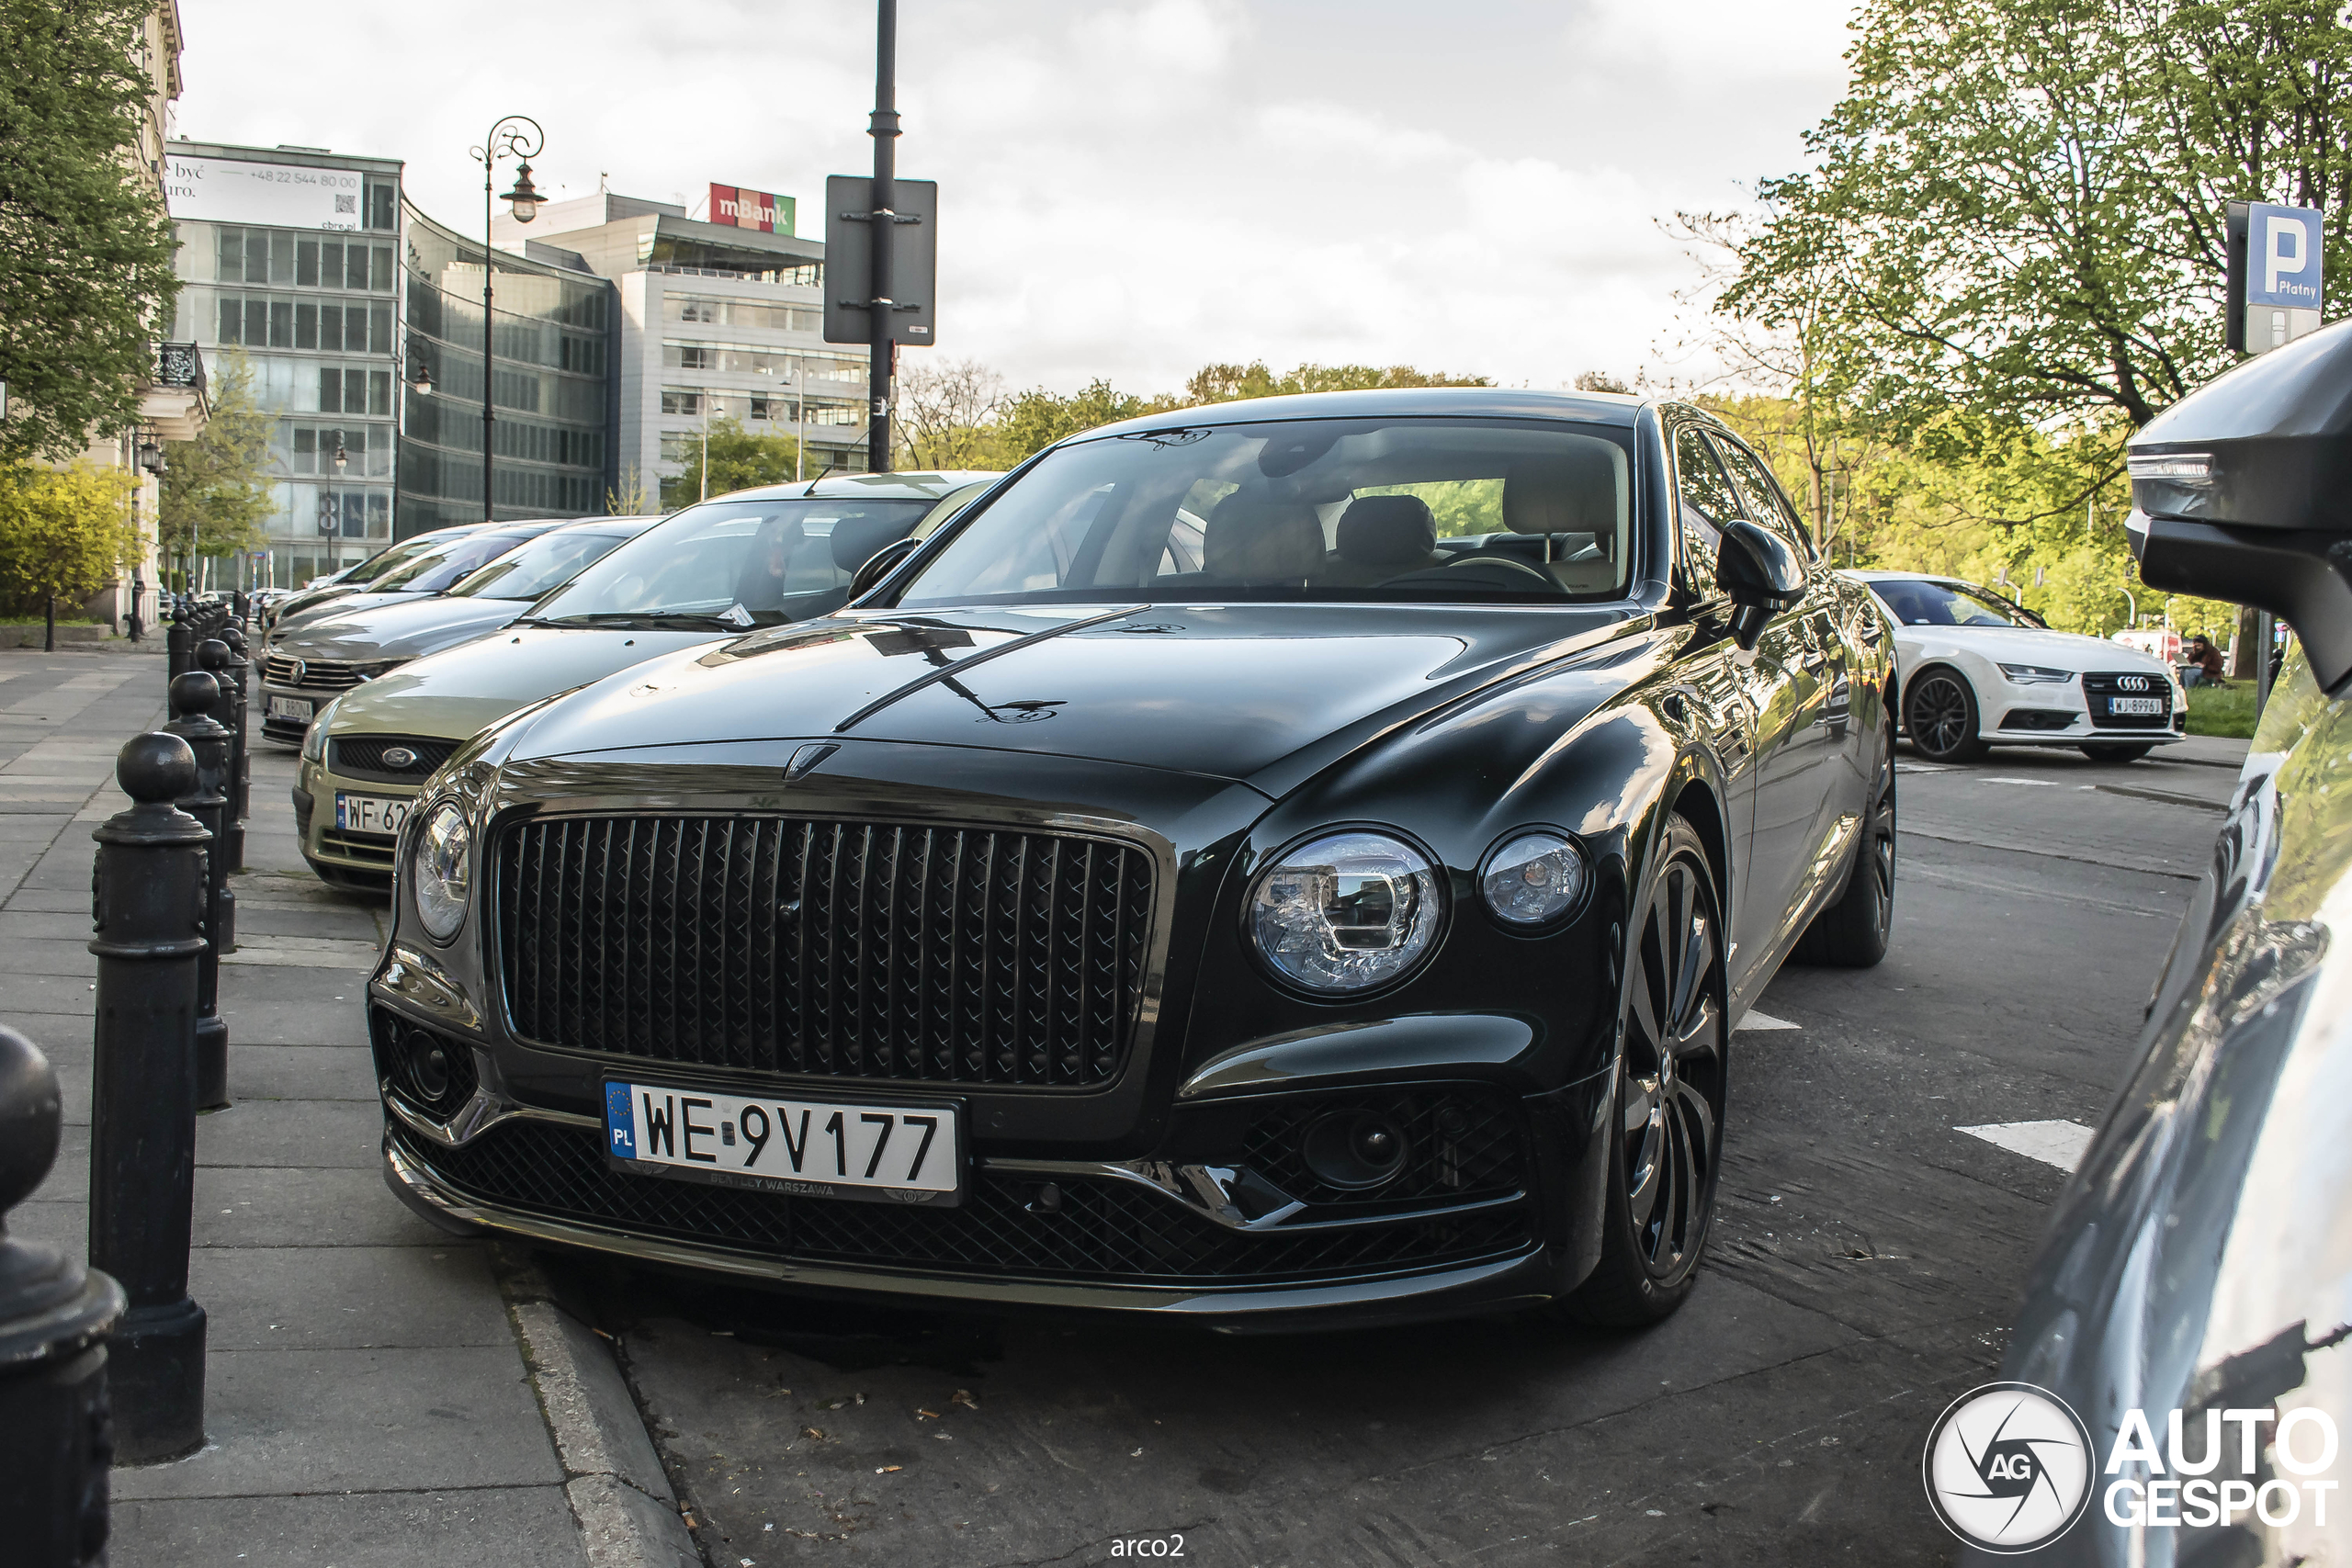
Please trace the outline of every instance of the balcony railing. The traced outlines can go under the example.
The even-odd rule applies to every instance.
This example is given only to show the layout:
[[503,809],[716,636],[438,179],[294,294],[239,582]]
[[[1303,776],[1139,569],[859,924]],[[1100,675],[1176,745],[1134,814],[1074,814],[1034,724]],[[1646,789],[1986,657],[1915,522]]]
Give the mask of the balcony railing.
[[157,344],[155,384],[162,387],[192,389],[199,392],[205,390],[207,383],[203,361],[198,346],[191,343],[162,343]]

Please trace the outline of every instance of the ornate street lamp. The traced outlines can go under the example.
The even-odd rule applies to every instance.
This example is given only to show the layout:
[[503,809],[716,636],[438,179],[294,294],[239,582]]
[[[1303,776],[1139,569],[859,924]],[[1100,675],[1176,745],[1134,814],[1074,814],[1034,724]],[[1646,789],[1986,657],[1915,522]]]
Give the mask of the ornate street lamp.
[[504,195],[515,221],[526,223],[535,219],[542,198],[530,181],[529,160],[543,151],[543,132],[536,121],[522,116],[506,116],[494,123],[483,143],[469,152],[485,165],[483,396],[483,476],[485,521],[494,518],[494,371],[493,251],[491,232],[496,162],[510,155],[521,160],[514,188]]

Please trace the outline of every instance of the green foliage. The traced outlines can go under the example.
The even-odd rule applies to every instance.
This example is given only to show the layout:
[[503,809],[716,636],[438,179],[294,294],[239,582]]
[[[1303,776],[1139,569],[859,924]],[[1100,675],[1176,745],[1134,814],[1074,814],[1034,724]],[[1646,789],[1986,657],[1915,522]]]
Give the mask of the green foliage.
[[636,464],[630,463],[621,468],[618,487],[608,490],[605,499],[606,514],[616,516],[639,516],[649,514],[660,509],[658,497],[648,492],[642,474]]
[[0,428],[0,461],[66,457],[85,450],[93,434],[114,434],[136,423],[140,384],[152,375],[155,321],[163,320],[177,288],[171,263],[175,243],[163,206],[137,162],[138,133],[150,82],[133,61],[153,0],[0,0],[0,378],[9,385],[10,417]]
[[159,544],[166,558],[184,559],[193,553],[218,558],[263,545],[264,527],[274,502],[266,475],[273,418],[262,410],[254,394],[253,363],[240,347],[219,350],[209,379],[210,412],[205,429],[192,441],[167,443],[159,510]]
[[1449,387],[1487,387],[1495,384],[1489,378],[1424,372],[1408,366],[1380,367],[1360,365],[1322,366],[1307,364],[1277,377],[1261,359],[1249,365],[1212,364],[1196,372],[1186,383],[1185,402],[1196,406],[1260,398],[1329,391],[1391,388]]
[[705,496],[717,497],[734,491],[791,481],[800,462],[799,444],[791,436],[752,434],[739,422],[726,415],[713,415],[707,425],[708,463],[707,487],[704,469],[704,435],[698,432],[684,451],[682,473],[661,480],[661,509],[668,513],[694,503]]
[[1164,397],[1148,399],[1115,390],[1106,379],[1097,378],[1078,393],[1064,397],[1038,388],[1013,397],[996,424],[998,466],[1011,466],[1069,434],[1179,406],[1175,400]]
[[128,505],[134,483],[130,475],[78,460],[64,468],[50,469],[25,463],[0,463],[0,615],[40,615],[51,595],[75,606],[115,578],[140,552],[140,539]]
[[2189,734],[2249,739],[2255,734],[2256,719],[2255,702],[2257,688],[2251,680],[2226,685],[2201,684],[2189,690],[2188,728]]

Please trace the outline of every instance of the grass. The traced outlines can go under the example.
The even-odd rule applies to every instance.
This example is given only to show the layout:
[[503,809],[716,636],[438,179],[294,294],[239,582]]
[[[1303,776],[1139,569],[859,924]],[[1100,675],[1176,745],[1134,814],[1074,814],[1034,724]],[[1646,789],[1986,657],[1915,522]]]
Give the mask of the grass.
[[[0,616],[0,626],[41,626],[45,624],[44,616],[37,615]],[[97,624],[93,616],[60,615],[55,620],[58,626]]]
[[2194,735],[2250,739],[2256,731],[2255,682],[2249,679],[2224,686],[2202,685],[2188,690],[2188,733]]

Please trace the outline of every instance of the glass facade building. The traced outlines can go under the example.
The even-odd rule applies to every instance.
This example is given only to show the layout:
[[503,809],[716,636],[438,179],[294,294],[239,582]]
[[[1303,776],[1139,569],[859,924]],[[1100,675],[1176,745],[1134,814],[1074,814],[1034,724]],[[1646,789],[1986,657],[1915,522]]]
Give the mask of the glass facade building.
[[[564,253],[532,244],[530,255],[493,249],[494,501],[488,514],[501,519],[601,514],[614,482],[614,285]],[[402,249],[406,374],[413,381],[420,367],[429,378],[429,391],[407,386],[398,455],[397,533],[401,536],[482,516],[483,245],[439,224],[408,207]]]
[[397,375],[400,162],[290,148],[259,149],[177,141],[169,144],[168,192],[179,240],[175,340],[198,344],[217,391],[241,357],[250,367],[254,394],[271,420],[267,464],[273,510],[264,525],[267,557],[252,560],[247,580],[282,586],[300,583],[381,548],[392,540]]

